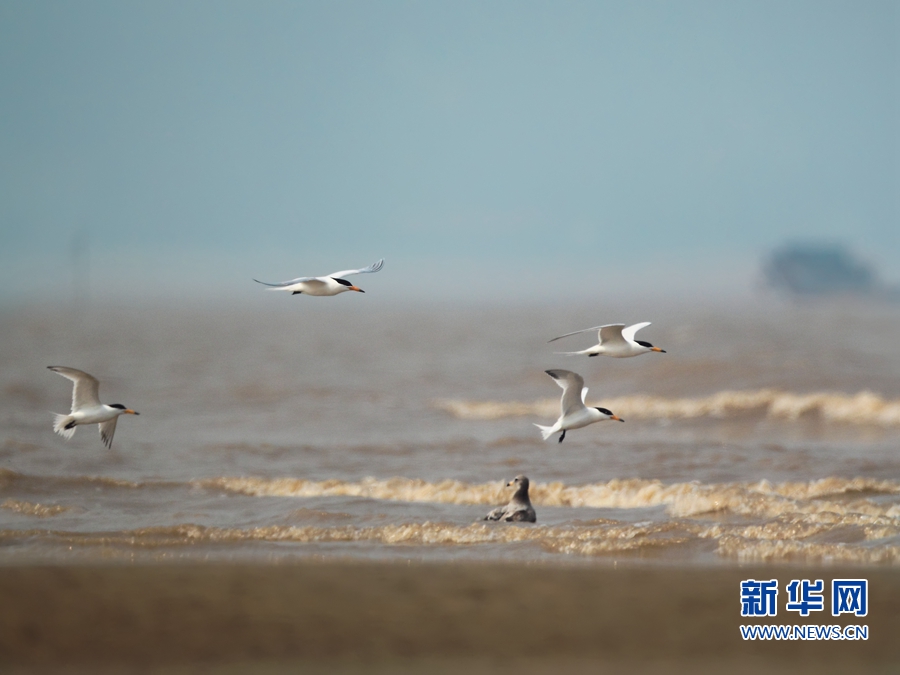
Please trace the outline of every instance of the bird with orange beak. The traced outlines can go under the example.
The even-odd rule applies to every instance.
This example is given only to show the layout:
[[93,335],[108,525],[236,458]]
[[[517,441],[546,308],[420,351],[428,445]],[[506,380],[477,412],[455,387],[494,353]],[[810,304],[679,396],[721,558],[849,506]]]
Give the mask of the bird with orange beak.
[[544,371],[552,377],[563,390],[561,401],[561,413],[559,418],[553,426],[544,426],[536,424],[545,440],[558,431],[562,432],[557,442],[562,443],[566,435],[567,430],[581,428],[593,423],[606,420],[624,421],[609,410],[601,407],[589,407],[584,404],[588,390],[584,385],[584,381],[581,376],[569,370],[555,369]]
[[267,290],[288,291],[293,295],[300,294],[315,296],[332,296],[349,291],[354,291],[364,293],[362,289],[352,284],[342,277],[358,274],[378,272],[382,267],[385,260],[381,259],[366,268],[353,270],[344,270],[320,277],[302,277],[278,283],[268,283],[253,279],[258,283],[269,286]]
[[585,354],[591,357],[600,355],[616,358],[624,358],[637,356],[649,352],[656,352],[667,353],[662,349],[648,342],[634,339],[636,332],[642,328],[649,326],[651,322],[643,322],[626,327],[624,324],[611,324],[584,329],[553,338],[550,342],[581,333],[598,330],[599,343],[587,349],[576,352],[561,352],[568,355],[578,355]]
[[78,425],[98,424],[101,440],[107,448],[111,448],[118,418],[124,414],[138,415],[139,413],[121,404],[102,404],[99,399],[99,381],[88,373],[72,368],[57,366],[48,366],[49,369],[74,382],[71,414],[66,415],[54,413],[54,431],[68,440],[73,436]]

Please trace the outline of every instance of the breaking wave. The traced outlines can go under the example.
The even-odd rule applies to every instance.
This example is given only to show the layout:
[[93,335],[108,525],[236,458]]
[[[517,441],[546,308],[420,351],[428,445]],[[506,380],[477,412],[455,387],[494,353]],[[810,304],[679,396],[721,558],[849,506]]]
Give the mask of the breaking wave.
[[513,527],[475,523],[465,526],[449,523],[425,522],[366,527],[350,526],[327,527],[274,525],[244,529],[216,527],[193,524],[143,528],[118,532],[72,532],[47,530],[1,531],[0,538],[22,537],[44,535],[63,539],[68,543],[87,545],[127,545],[150,548],[207,543],[227,543],[259,541],[300,543],[374,541],[391,545],[458,545],[525,542],[551,543],[557,539],[562,546],[568,541],[602,539],[609,550],[626,550],[639,547],[641,538],[663,535],[674,527],[670,524],[609,525],[583,528],[561,527]]
[[469,484],[454,480],[446,480],[434,483],[422,480],[397,477],[387,479],[365,478],[360,481],[344,481],[335,479],[319,481],[291,478],[222,477],[195,481],[195,485],[199,487],[218,489],[254,496],[312,497],[333,496],[347,496],[406,502],[429,502],[459,504],[489,504],[502,499],[507,492],[503,482],[480,484]]
[[[864,540],[852,543],[821,540],[821,533],[828,530],[823,522],[819,527],[788,521],[761,526],[717,525],[710,527],[698,522],[682,521],[624,523],[608,520],[561,526],[489,524],[475,523],[465,525],[437,522],[411,523],[364,527],[350,525],[334,527],[276,525],[248,528],[213,527],[189,523],[114,532],[76,532],[53,530],[0,530],[0,541],[41,538],[69,546],[156,549],[202,545],[229,545],[253,543],[291,543],[300,544],[365,542],[391,546],[416,546],[441,547],[518,544],[533,544],[546,553],[582,556],[600,556],[612,554],[654,554],[693,544],[715,549],[720,556],[745,561],[806,560],[891,564],[900,562],[900,545]],[[829,532],[846,530],[846,524],[838,517]]]
[[59,476],[26,474],[7,469],[0,468],[0,488],[12,485],[29,485],[40,484],[43,488],[60,487],[103,487],[132,489],[153,488],[167,488],[176,487],[183,484],[176,481],[155,480],[139,481],[134,481],[106,476],[89,476],[83,475]]
[[[657,480],[627,479],[573,486],[560,482],[532,483],[530,493],[539,515],[537,525],[512,525],[477,522],[413,522],[366,524],[288,523],[257,526],[217,526],[189,523],[153,526],[120,531],[65,531],[61,529],[0,529],[0,542],[41,541],[69,546],[158,549],[169,547],[239,545],[256,542],[315,543],[365,542],[382,546],[416,546],[439,547],[524,544],[546,553],[577,556],[625,555],[664,556],[673,551],[698,551],[737,561],[786,561],[900,564],[900,482],[861,477],[849,478],[831,477],[813,481],[773,483],[766,481],[706,484],[691,482],[665,484]],[[511,491],[501,482],[477,483],[449,480],[433,482],[405,477],[314,481],[294,478],[220,477],[181,483],[154,482],[134,483],[101,477],[45,478],[3,471],[0,480],[34,487],[40,481],[68,480],[74,484],[113,485],[129,489],[152,489],[158,485],[227,492],[249,496],[301,498],[337,496],[408,502],[427,502],[492,507],[507,501]],[[548,525],[541,522],[542,507],[587,507],[611,509],[663,508],[646,514],[646,521],[620,520],[609,514],[588,521],[572,519]],[[10,498],[0,504],[0,508],[35,517],[56,516],[69,508]]]
[[[859,477],[850,479],[831,477],[804,483],[771,483],[765,480],[752,483],[703,484],[692,482],[666,485],[657,480],[624,479],[580,486],[568,486],[561,482],[533,483],[530,490],[531,499],[536,506],[614,508],[624,509],[663,506],[671,516],[688,517],[717,512],[772,518],[788,513],[837,513],[871,520],[900,518],[900,504],[880,504],[867,497],[876,494],[900,494],[900,483]],[[223,477],[196,481],[196,487],[218,489],[254,496],[302,497],[348,496],[407,502],[427,502],[478,505],[495,505],[508,500],[510,492],[503,482],[476,484],[447,480],[434,483],[422,480],[398,477],[387,479],[366,478],[360,481],[316,481],[289,478]]]
[[[855,518],[858,525],[877,525],[883,518],[900,524],[900,499],[882,497],[900,495],[900,482],[861,477],[851,478],[830,477],[812,481],[772,483],[767,481],[704,484],[696,481],[666,484],[658,480],[633,478],[581,485],[569,485],[562,482],[532,482],[530,492],[532,502],[539,507],[578,507],[620,509],[663,507],[672,518],[689,518],[718,513],[770,519],[792,514],[837,514],[847,518]],[[492,506],[505,503],[512,493],[504,481],[472,483],[449,479],[435,482],[405,477],[379,478],[369,477],[356,481],[333,479],[318,481],[299,478],[271,478],[247,476],[199,479],[187,482],[163,481],[132,482],[104,476],[53,477],[35,476],[0,469],[0,484],[20,483],[28,487],[53,487],[58,483],[74,486],[114,487],[135,490],[185,487],[216,490],[258,497],[316,498],[321,497],[354,497],[397,502]],[[68,508],[7,499],[0,507],[33,515],[55,515]]]
[[738,535],[730,535],[720,538],[718,545],[718,552],[721,556],[744,562],[801,562],[875,564],[900,564],[900,545],[894,544],[884,546],[870,547],[845,543],[824,543],[805,541],[769,539],[763,540],[754,540]]
[[71,510],[71,507],[56,505],[48,505],[13,499],[9,498],[0,504],[0,508],[9,510],[26,515],[41,517],[51,517]]
[[[900,400],[888,400],[872,392],[864,391],[851,395],[834,392],[818,392],[807,394],[798,394],[771,389],[744,391],[721,391],[709,396],[693,398],[670,398],[648,395],[638,395],[604,398],[601,403],[623,418],[648,419],[679,419],[712,418],[722,419],[753,414],[788,421],[814,415],[830,423],[876,425],[887,427],[900,426]],[[457,399],[443,399],[434,402],[434,406],[461,419],[487,420],[518,416],[558,417],[559,411],[559,398],[531,402],[511,401],[477,401]]]

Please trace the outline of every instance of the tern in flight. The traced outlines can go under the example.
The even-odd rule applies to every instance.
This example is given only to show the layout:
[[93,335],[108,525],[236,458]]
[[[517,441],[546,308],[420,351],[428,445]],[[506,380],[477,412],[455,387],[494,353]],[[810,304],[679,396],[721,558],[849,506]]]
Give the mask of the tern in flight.
[[654,346],[648,342],[634,339],[636,332],[642,328],[649,326],[651,322],[643,322],[626,327],[622,324],[611,324],[584,329],[553,338],[550,342],[581,333],[598,330],[599,343],[585,350],[574,352],[561,352],[565,354],[574,355],[586,354],[591,357],[600,355],[621,358],[631,357],[650,352],[656,352],[667,353],[663,349]]
[[339,271],[325,276],[315,277],[302,277],[278,283],[268,283],[253,279],[255,282],[271,287],[266,290],[289,291],[294,295],[299,294],[305,294],[313,296],[332,296],[349,291],[365,292],[362,289],[352,284],[342,277],[358,274],[379,272],[383,266],[385,260],[381,259],[371,265],[361,269]]
[[553,426],[544,426],[535,424],[540,430],[545,441],[558,431],[562,432],[557,442],[562,443],[566,435],[567,430],[581,428],[596,422],[607,420],[624,421],[606,408],[586,406],[584,402],[588,391],[581,376],[568,370],[557,369],[544,371],[564,390],[561,397],[561,413],[559,418]]
[[67,415],[54,413],[54,431],[68,440],[73,436],[78,425],[98,424],[101,440],[107,448],[111,448],[118,418],[120,415],[127,414],[138,415],[139,413],[120,404],[102,404],[99,399],[99,381],[88,373],[72,368],[57,366],[48,366],[49,369],[74,382],[71,413]]

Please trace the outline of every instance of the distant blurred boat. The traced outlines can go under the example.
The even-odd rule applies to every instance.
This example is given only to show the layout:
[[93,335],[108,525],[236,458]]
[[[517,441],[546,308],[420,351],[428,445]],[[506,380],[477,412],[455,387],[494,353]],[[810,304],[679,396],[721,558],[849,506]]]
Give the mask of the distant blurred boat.
[[843,294],[868,295],[883,294],[885,290],[872,267],[856,259],[846,247],[839,245],[798,244],[786,246],[773,252],[764,265],[763,272],[767,285],[774,289],[802,295],[826,295]]

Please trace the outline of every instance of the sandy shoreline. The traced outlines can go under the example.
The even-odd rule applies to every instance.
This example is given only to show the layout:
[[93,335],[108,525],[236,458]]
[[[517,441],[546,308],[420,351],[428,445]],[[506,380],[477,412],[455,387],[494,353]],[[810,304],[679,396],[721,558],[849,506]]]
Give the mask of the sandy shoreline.
[[[486,564],[371,564],[331,562],[282,565],[173,565],[26,567],[0,567],[0,661],[17,672],[56,671],[63,666],[96,672],[97,668],[138,668],[164,672],[258,672],[305,669],[345,672],[374,668],[417,671],[424,664],[464,663],[471,672],[503,672],[512,667],[540,673],[564,664],[570,672],[595,672],[599,663],[615,672],[653,672],[664,663],[668,672],[704,672],[727,665],[739,668],[753,664],[794,672],[837,672],[852,665],[855,672],[886,672],[900,661],[900,572],[875,568],[618,568],[559,567]],[[806,620],[784,611],[770,623],[867,624],[871,629],[867,642],[745,642],[740,635],[739,583],[746,578],[779,579],[782,590],[792,578],[869,578],[869,616],[832,618],[827,610]]]

